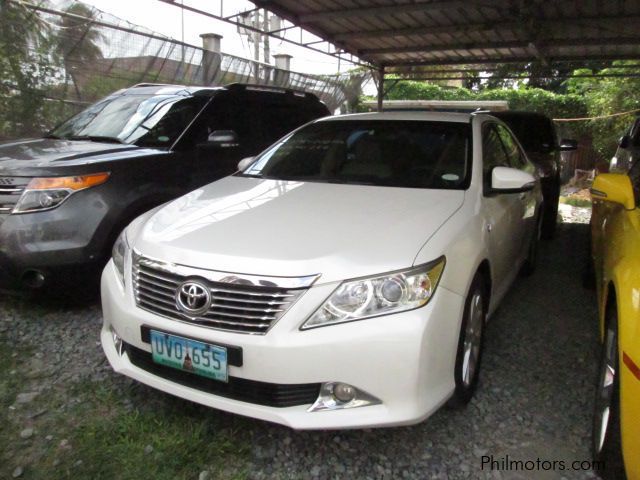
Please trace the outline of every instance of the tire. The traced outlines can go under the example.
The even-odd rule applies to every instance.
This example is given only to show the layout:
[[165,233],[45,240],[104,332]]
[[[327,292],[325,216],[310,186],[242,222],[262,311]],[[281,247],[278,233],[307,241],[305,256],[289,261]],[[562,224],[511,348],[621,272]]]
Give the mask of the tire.
[[536,229],[530,241],[527,257],[522,267],[521,272],[522,276],[531,276],[535,271],[537,265],[538,259],[539,241],[540,241],[542,225],[542,218],[541,214],[539,214],[536,225]]
[[592,437],[592,448],[593,460],[604,467],[596,472],[604,479],[617,480],[626,479],[622,454],[620,415],[620,393],[617,318],[617,309],[614,301],[608,307],[607,316],[607,324],[604,341],[602,346],[596,386],[596,391],[594,407]]
[[554,188],[553,197],[545,200],[541,232],[541,238],[545,240],[549,240],[553,239],[556,230],[560,189],[560,179],[557,178]]
[[486,322],[486,313],[487,307],[484,281],[480,274],[475,275],[465,302],[460,332],[454,373],[455,385],[454,393],[448,404],[452,408],[460,408],[467,404],[471,399],[477,387],[484,345],[484,333]]

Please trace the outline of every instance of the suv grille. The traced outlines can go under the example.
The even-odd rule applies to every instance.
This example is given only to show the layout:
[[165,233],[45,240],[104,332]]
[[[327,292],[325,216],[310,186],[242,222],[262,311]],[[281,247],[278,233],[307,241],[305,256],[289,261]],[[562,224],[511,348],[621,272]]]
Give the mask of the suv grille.
[[5,214],[10,214],[21,195],[31,179],[26,177],[0,177],[0,215]]
[[[206,279],[207,271],[197,271],[197,275],[183,275],[170,271],[171,266],[134,254],[133,259],[133,287],[137,306],[141,308],[164,317],[217,329],[243,333],[264,334],[288,309],[303,294],[305,289],[290,289],[231,283],[239,277],[228,275],[225,281],[212,281]],[[182,283],[187,280],[192,280],[195,276],[210,288],[212,302],[206,312],[194,318],[183,313],[177,308],[176,295]]]

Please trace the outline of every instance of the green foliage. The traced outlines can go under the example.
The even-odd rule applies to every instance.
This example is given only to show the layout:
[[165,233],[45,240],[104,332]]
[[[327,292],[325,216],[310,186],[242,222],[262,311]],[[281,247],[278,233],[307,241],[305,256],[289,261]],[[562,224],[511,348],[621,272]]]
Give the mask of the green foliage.
[[0,139],[21,135],[32,135],[40,133],[47,122],[46,116],[49,109],[43,87],[60,75],[55,63],[55,49],[49,33],[48,25],[23,4],[3,1],[0,11]]
[[[567,91],[584,99],[590,117],[605,116],[617,113],[640,109],[640,77],[611,77],[607,78],[599,77],[592,78],[573,78],[567,80]],[[618,138],[627,132],[634,118],[634,114],[590,120],[585,126],[593,133],[595,149],[605,158],[610,158],[615,152]],[[617,74],[632,73],[637,74],[638,70],[630,68],[616,68],[603,70],[597,73],[603,74],[612,73]],[[637,62],[617,61],[613,65],[623,67],[630,64],[637,64]],[[594,73],[590,70],[582,69],[575,73],[589,74]]]

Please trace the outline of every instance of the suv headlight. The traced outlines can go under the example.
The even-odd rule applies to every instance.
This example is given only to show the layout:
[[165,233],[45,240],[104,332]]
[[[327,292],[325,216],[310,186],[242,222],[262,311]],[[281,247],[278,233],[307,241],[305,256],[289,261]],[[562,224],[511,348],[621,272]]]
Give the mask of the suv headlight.
[[78,191],[99,185],[106,182],[110,174],[109,172],[100,173],[80,176],[41,178],[34,178],[30,181],[11,213],[26,213],[53,209],[57,207],[61,204],[70,196]]
[[130,249],[125,229],[121,233],[114,244],[112,251],[112,257],[114,265],[116,269],[119,274],[120,279],[123,285],[125,284],[125,260],[129,253],[129,249]]
[[418,308],[426,305],[433,296],[445,266],[445,256],[427,264],[402,271],[393,272],[377,276],[346,281],[341,284],[315,313],[302,325],[301,329],[306,329],[341,323],[400,312]]

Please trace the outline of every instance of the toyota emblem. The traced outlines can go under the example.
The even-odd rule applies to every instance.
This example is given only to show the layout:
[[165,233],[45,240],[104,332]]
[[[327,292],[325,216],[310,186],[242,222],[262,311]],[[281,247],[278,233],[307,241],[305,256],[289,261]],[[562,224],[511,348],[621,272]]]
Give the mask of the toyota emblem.
[[211,301],[211,294],[209,288],[201,282],[191,280],[183,283],[179,286],[176,292],[176,301],[178,309],[189,316],[196,316],[201,315],[208,311]]

